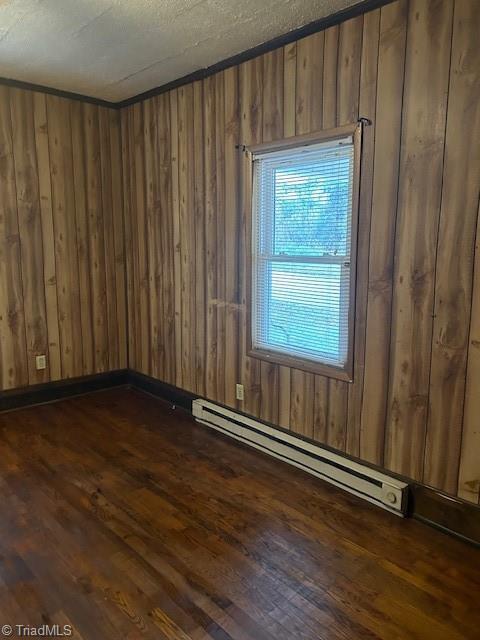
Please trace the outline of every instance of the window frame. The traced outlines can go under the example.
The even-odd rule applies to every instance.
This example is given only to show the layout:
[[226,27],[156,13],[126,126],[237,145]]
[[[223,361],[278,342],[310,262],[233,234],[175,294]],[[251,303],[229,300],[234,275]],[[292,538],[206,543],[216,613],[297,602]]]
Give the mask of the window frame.
[[[276,141],[246,147],[248,162],[248,173],[250,189],[250,203],[247,224],[247,303],[246,308],[247,324],[247,355],[265,361],[353,383],[356,303],[356,290],[358,247],[358,230],[362,128],[361,122],[327,130],[323,130],[300,136],[291,137]],[[254,155],[303,147],[344,138],[351,136],[354,148],[353,163],[352,208],[350,248],[350,268],[348,310],[348,337],[347,356],[345,365],[341,367],[281,353],[277,351],[259,348],[253,345],[253,292],[255,237],[254,231],[255,211],[253,172],[254,172]]]

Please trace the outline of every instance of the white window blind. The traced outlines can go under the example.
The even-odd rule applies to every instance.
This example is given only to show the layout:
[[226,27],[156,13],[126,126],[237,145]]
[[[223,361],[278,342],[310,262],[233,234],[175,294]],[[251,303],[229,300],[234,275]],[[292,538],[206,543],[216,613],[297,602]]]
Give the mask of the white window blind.
[[353,176],[354,170],[354,145],[352,137],[307,146],[254,155],[253,250],[251,315],[252,325],[252,348],[342,368],[346,366],[349,350],[349,322]]

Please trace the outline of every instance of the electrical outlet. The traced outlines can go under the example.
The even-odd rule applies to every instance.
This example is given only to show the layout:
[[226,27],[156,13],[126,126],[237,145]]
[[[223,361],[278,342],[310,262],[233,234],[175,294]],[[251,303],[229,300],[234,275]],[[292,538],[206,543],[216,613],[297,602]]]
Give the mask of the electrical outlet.
[[38,355],[40,356],[36,356],[36,368],[37,370],[41,370],[46,369],[46,355]]
[[241,384],[236,384],[236,399],[239,400],[243,401],[244,399],[244,386]]

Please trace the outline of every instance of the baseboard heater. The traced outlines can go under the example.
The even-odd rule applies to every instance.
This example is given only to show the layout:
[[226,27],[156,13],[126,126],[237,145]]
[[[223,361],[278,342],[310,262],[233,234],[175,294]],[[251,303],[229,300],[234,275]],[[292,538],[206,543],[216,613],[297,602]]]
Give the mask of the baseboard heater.
[[299,468],[393,513],[402,516],[406,512],[408,488],[407,484],[380,472],[336,454],[318,445],[307,442],[290,434],[202,399],[195,399],[192,404],[192,412],[197,421],[205,425]]

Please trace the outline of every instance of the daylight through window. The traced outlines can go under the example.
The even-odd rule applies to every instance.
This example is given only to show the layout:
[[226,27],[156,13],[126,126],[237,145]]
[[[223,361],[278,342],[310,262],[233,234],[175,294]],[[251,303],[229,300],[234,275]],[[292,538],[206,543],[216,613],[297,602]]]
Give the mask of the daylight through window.
[[347,367],[351,347],[350,318],[352,295],[351,261],[355,152],[353,136],[341,139],[278,151],[254,154],[253,247],[251,312],[252,350],[264,352],[274,359],[276,354],[342,369]]

